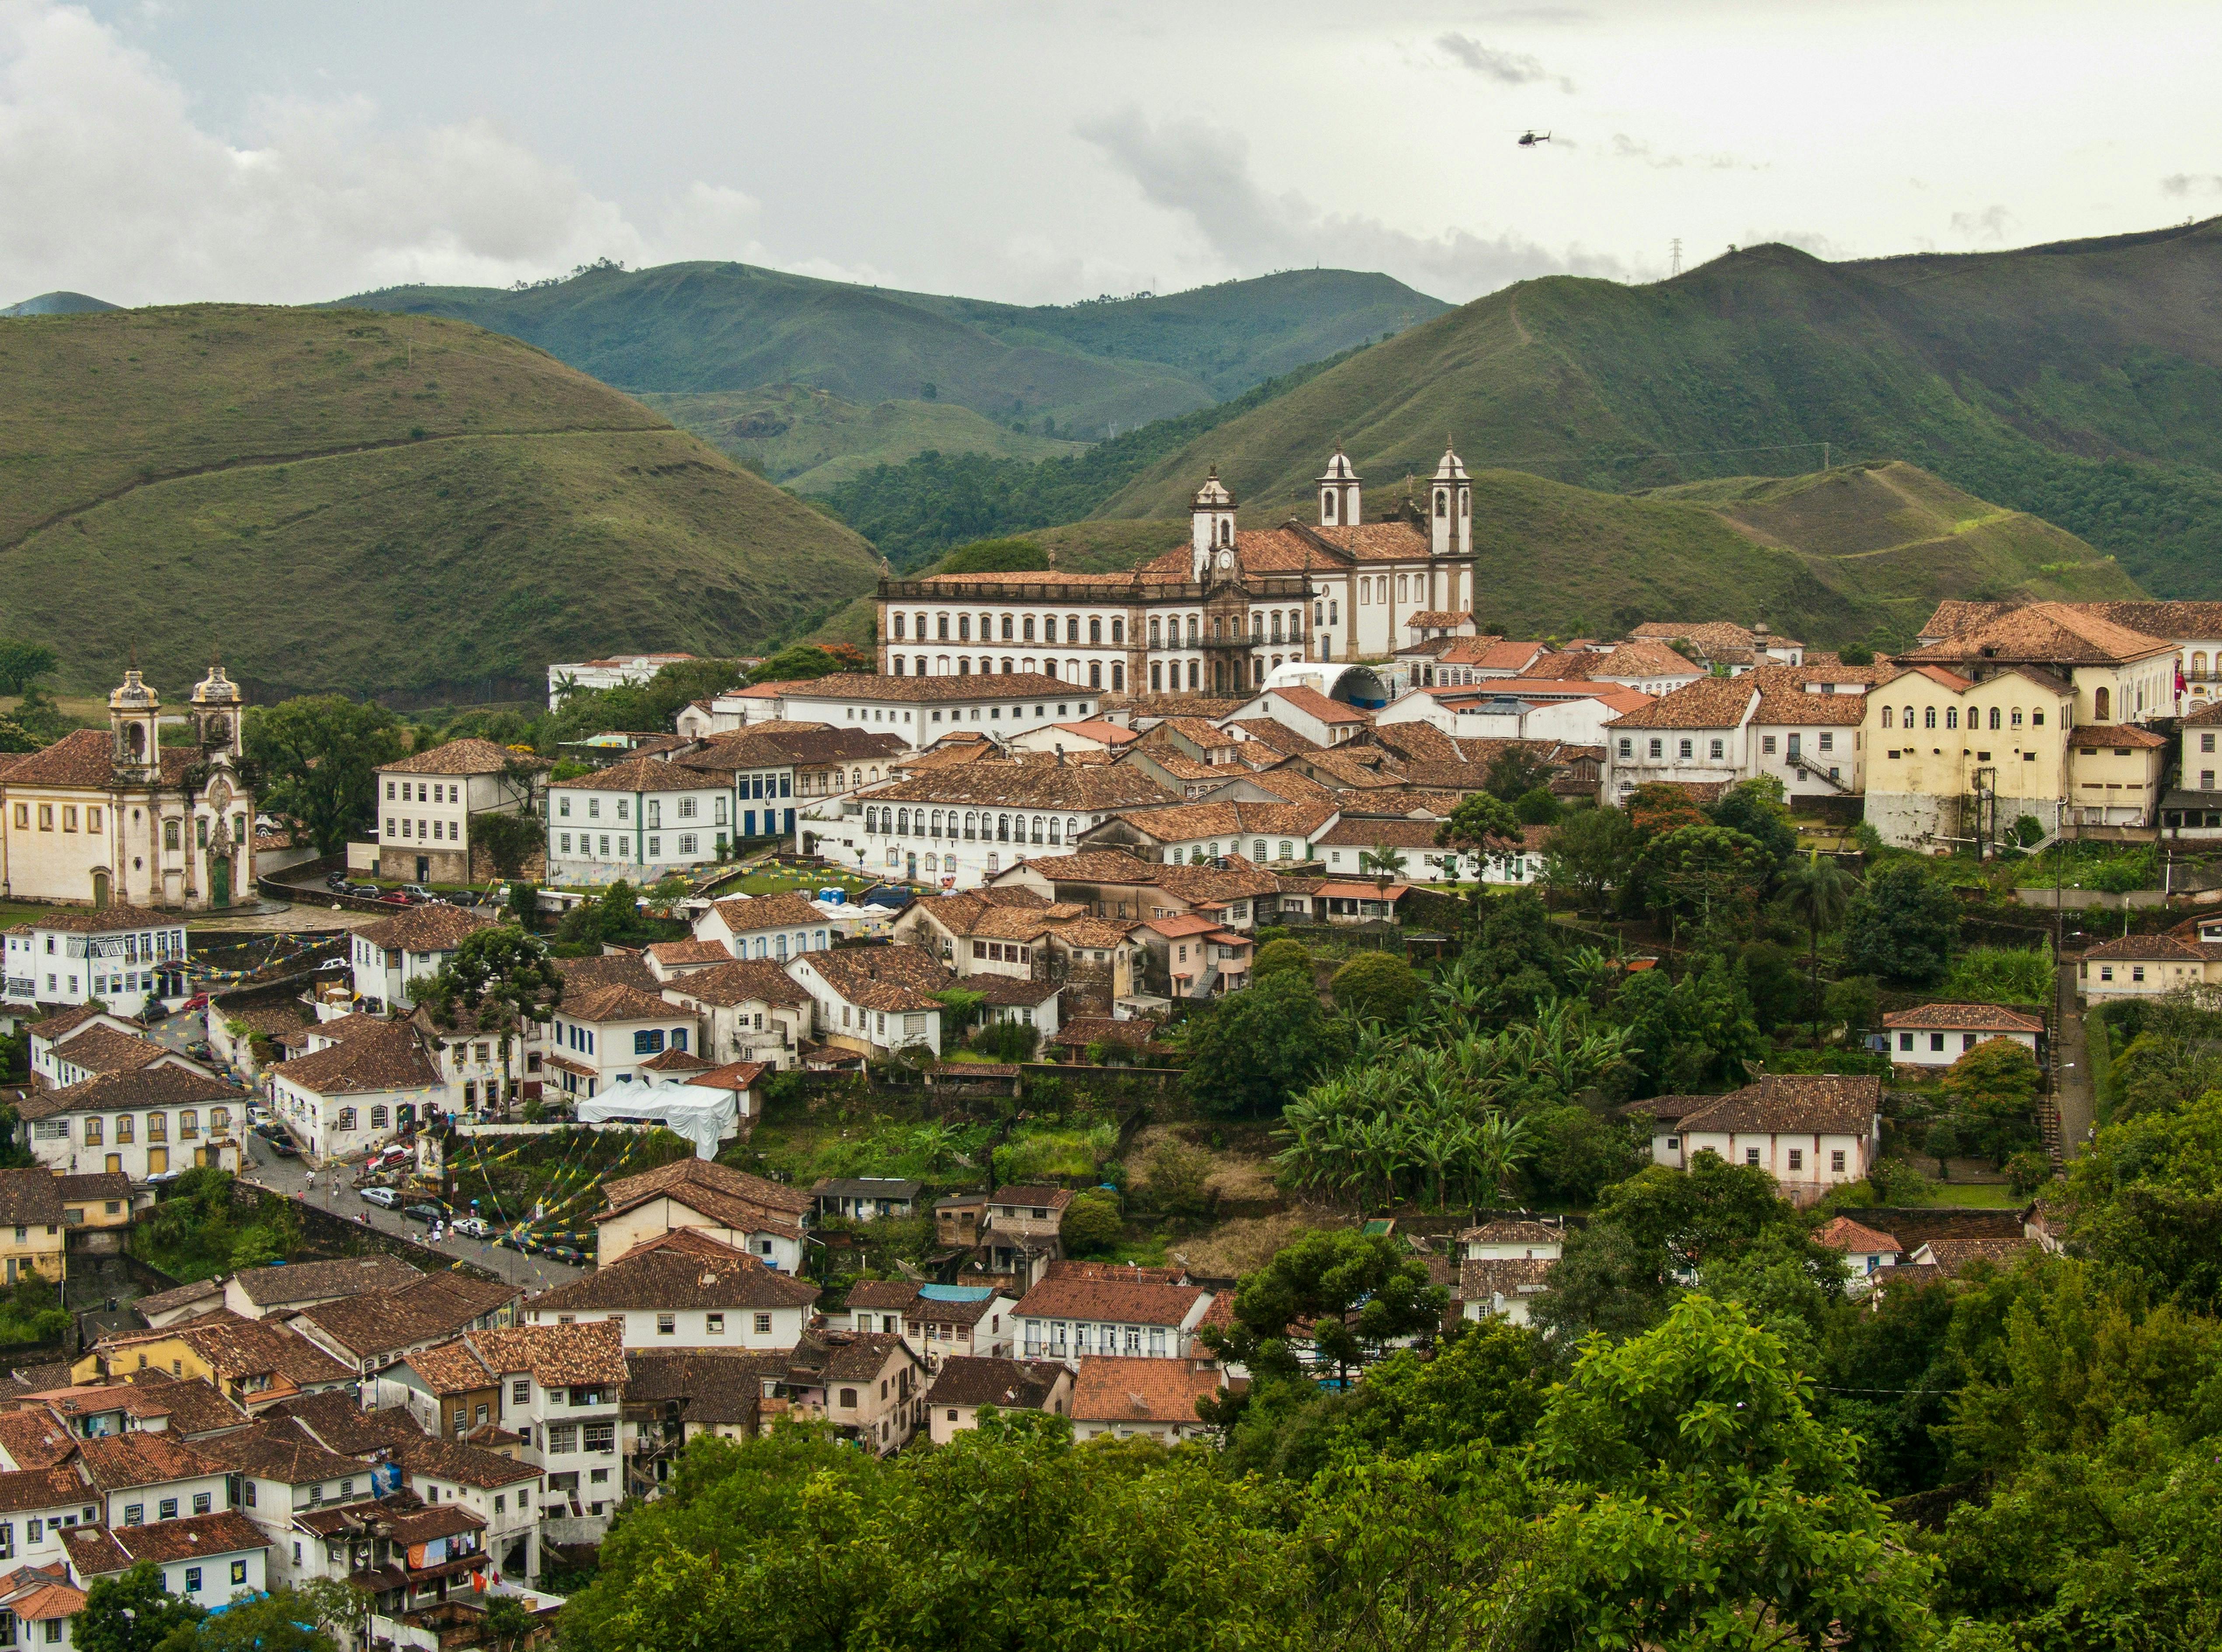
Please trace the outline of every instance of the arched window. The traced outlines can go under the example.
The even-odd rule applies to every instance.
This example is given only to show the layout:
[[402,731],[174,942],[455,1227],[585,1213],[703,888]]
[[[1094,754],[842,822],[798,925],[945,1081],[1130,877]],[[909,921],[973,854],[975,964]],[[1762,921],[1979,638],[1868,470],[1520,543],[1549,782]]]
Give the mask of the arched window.
[[1021,629],[1022,633],[1021,640],[1030,643],[1036,639],[1036,620],[1034,615],[1029,614],[1023,617]]
[[900,639],[905,638],[906,618],[901,612],[896,612],[892,617],[894,638]]
[[1435,514],[1438,518],[1447,518],[1448,515],[1448,493],[1447,490],[1438,490],[1435,495]]
[[1002,674],[1007,675],[1012,674],[1014,663],[1010,656],[1004,656],[1001,662],[1001,669]]
[[1061,844],[1060,824],[1058,819],[1051,817],[1048,823],[1048,841],[1050,845],[1056,845]]
[[1125,640],[1123,619],[1114,617],[1111,623],[1111,641],[1115,644],[1123,644]]
[[981,639],[984,641],[989,639],[993,634],[993,616],[983,612],[979,618]]
[[1068,616],[1066,626],[1066,639],[1068,643],[1078,643],[1080,634],[1080,619],[1078,616]]
[[1080,823],[1076,817],[1068,817],[1066,820],[1066,839],[1068,843],[1076,842],[1080,826]]
[[1335,494],[1331,489],[1322,492],[1321,499],[1322,524],[1332,524],[1335,520]]
[[1930,729],[1936,728],[1936,711],[1934,707],[1924,707],[1924,727]]
[[976,839],[976,812],[967,810],[964,815],[963,835],[968,841]]
[[1277,858],[1282,861],[1292,860],[1292,840],[1279,840]]
[[2018,707],[2010,709],[2010,726],[2015,730],[2023,727],[2024,719],[2023,709]]
[[2192,656],[2192,672],[2194,676],[2203,678],[2207,668],[2207,657],[2204,651],[2197,651]]
[[1089,683],[1091,689],[1100,689],[1102,686],[1102,669],[1100,662],[1090,662],[1088,667]]
[[1163,692],[1163,666],[1161,663],[1152,662],[1150,667],[1150,675],[1151,692],[1155,693]]
[[1267,857],[1267,845],[1265,839],[1259,839],[1253,841],[1252,857],[1253,863],[1264,863]]
[[179,1115],[179,1134],[181,1140],[197,1138],[199,1134],[198,1116],[196,1109],[182,1109]]
[[1041,669],[1044,675],[1052,680],[1058,678],[1058,669],[1057,662],[1053,659],[1045,659],[1042,663]]
[[1111,666],[1111,688],[1114,692],[1124,692],[1125,687],[1123,663],[1114,662]]
[[1893,709],[1885,705],[1881,713],[1881,725],[1886,730],[1893,727]]
[[1221,522],[1220,541],[1221,546],[1231,546],[1233,540],[1233,525],[1231,518],[1223,518]]
[[957,673],[960,676],[971,675],[971,662],[968,656],[959,656],[957,663]]
[[938,640],[950,640],[950,618],[945,612],[937,617],[937,637]]
[[863,820],[863,828],[868,835],[875,834],[877,830],[876,822],[877,810],[874,807],[869,807],[864,810]]
[[180,849],[180,823],[175,820],[170,820],[164,822],[164,846],[166,851],[176,851]]
[[999,814],[997,818],[996,840],[1000,842],[1007,842],[1010,840],[1009,817],[1006,814]]
[[1006,614],[1001,617],[1001,634],[1002,640],[1013,640],[1014,622],[1013,615]]
[[1094,644],[1100,644],[1102,640],[1102,623],[1100,617],[1091,617],[1089,622],[1089,642]]
[[1988,728],[1993,731],[1999,730],[2001,726],[2001,713],[1999,708],[1993,707],[1988,712]]
[[1948,707],[1946,713],[1946,728],[1955,729],[1959,726],[1959,715],[1957,707]]
[[1200,676],[1199,663],[1192,660],[1188,663],[1188,688],[1193,690],[1199,688]]
[[1035,674],[1038,663],[1033,656],[1024,656],[1020,663],[1020,667],[1022,673],[1028,675]]
[[896,656],[892,657],[893,674],[897,676],[904,675],[906,668],[902,656]]
[[920,612],[914,615],[914,635],[918,640],[926,640],[928,635],[928,620],[926,613]]
[[1152,617],[1148,623],[1148,646],[1153,650],[1162,646],[1162,637],[1161,622],[1159,619]]
[[2093,702],[2095,720],[2101,723],[2111,719],[2111,690],[2105,686],[2095,689]]
[[970,640],[970,618],[968,614],[958,616],[957,625],[958,637],[960,640]]
[[921,656],[914,658],[913,675],[922,677],[927,674],[927,661],[926,656]]

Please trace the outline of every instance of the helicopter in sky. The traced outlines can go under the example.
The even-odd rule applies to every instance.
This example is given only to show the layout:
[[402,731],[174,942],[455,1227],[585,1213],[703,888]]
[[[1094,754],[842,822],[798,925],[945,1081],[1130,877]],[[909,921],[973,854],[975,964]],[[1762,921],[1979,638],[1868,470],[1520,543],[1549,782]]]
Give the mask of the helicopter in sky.
[[1526,131],[1518,138],[1517,142],[1520,147],[1533,147],[1537,144],[1551,141],[1552,134],[1547,132],[1538,135],[1532,129]]

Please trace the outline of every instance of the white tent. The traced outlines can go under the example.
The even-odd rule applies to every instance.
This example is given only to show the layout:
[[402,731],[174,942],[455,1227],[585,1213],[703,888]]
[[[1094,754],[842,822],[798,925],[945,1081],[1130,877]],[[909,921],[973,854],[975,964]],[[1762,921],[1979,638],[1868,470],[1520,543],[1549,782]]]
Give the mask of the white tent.
[[721,1141],[738,1134],[739,1102],[735,1091],[674,1082],[659,1085],[619,1084],[593,1099],[580,1101],[575,1110],[579,1121],[588,1124],[637,1121],[661,1125],[694,1142],[698,1159],[714,1159]]

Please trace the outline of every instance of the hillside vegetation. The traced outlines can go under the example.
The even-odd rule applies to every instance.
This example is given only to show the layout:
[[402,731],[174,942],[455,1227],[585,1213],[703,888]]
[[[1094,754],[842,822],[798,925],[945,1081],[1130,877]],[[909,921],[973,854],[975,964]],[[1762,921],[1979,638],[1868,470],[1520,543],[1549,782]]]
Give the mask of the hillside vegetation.
[[1520,284],[1400,334],[1166,454],[1097,508],[1105,516],[1162,516],[1177,508],[1214,460],[1252,520],[1274,520],[1306,499],[1322,456],[1339,437],[1375,489],[1433,469],[1447,431],[1471,467],[1518,469],[1586,487],[1628,492],[1722,475],[1800,473],[1845,460],[1902,457],[1982,498],[2039,516],[2112,553],[2151,590],[2169,596],[2222,595],[2222,314],[2211,301],[2222,273],[2222,221],[2146,234],[1993,254],[1830,264],[1782,245],[1745,249],[1653,286],[1559,277]]
[[348,306],[459,317],[536,343],[566,362],[629,391],[700,393],[803,383],[864,405],[930,397],[1037,433],[1095,440],[1147,421],[1206,406],[1267,379],[1441,313],[1447,306],[1384,275],[1340,271],[1291,272],[1173,295],[1033,308],[844,284],[734,263],[690,262],[630,273],[609,267],[586,269],[568,280],[520,291],[445,287],[399,287],[344,300]]
[[266,307],[198,305],[0,321],[0,603],[16,634],[52,644],[62,658],[65,687],[104,692],[134,653],[157,682],[191,681],[217,656],[259,697],[328,688],[408,700],[498,697],[537,682],[548,661],[633,647],[738,654],[804,628],[872,584],[878,562],[857,537],[623,396],[518,342],[448,319]]
[[900,464],[923,452],[976,453],[1027,462],[1076,455],[1085,444],[1012,430],[957,403],[908,399],[863,405],[807,386],[789,384],[737,392],[638,393],[638,400],[727,454],[798,493],[823,493],[876,464]]

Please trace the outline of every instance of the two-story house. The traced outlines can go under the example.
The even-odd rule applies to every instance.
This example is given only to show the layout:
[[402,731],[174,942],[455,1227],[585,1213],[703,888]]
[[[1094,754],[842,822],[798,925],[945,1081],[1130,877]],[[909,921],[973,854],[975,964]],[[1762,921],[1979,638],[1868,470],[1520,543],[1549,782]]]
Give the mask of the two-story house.
[[956,986],[957,978],[931,953],[919,945],[892,945],[812,952],[790,962],[788,973],[813,1000],[813,1019],[822,1039],[835,1046],[882,1059],[911,1046],[923,1046],[938,1057],[942,1048],[941,995]]
[[566,994],[554,1011],[543,1067],[557,1073],[563,1093],[581,1100],[591,1100],[620,1084],[651,1082],[642,1076],[643,1066],[668,1051],[693,1052],[700,1040],[700,1024],[694,1014],[654,993],[620,982]]
[[812,997],[791,977],[779,961],[755,958],[716,964],[675,974],[662,987],[664,1001],[694,1014],[700,1028],[698,1053],[714,1061],[756,1063],[776,1072],[799,1065],[800,1048],[813,1033]]
[[536,813],[549,762],[474,737],[449,742],[375,770],[374,790],[380,827],[379,875],[386,879],[427,883],[474,883],[472,817],[494,812]]
[[900,1336],[880,1333],[813,1332],[789,1354],[786,1373],[775,1383],[776,1397],[787,1400],[790,1416],[825,1421],[837,1435],[879,1456],[889,1455],[907,1444],[924,1421],[924,1394],[929,1378],[923,1363]]
[[1201,1288],[1151,1280],[1100,1279],[1067,1276],[1045,1278],[1028,1289],[1014,1311],[1020,1323],[1022,1357],[1079,1361],[1089,1356],[1185,1360],[1194,1356],[1194,1331],[1212,1303],[1212,1293]]
[[181,997],[186,989],[186,931],[176,913],[111,903],[97,908],[54,908],[0,934],[0,964],[4,964],[4,999],[22,1012],[38,1006],[77,1006],[97,1001],[125,1015],[141,1012],[149,1002]]
[[596,1216],[598,1257],[612,1263],[651,1239],[677,1229],[695,1229],[790,1276],[801,1271],[805,1219],[812,1206],[807,1194],[706,1159],[693,1157],[604,1185],[604,1208]]
[[529,1327],[611,1320],[622,1325],[625,1349],[699,1348],[771,1351],[794,1347],[807,1326],[819,1289],[696,1228],[682,1228],[650,1238],[579,1279],[534,1297],[523,1311]]
[[236,1170],[248,1095],[228,1079],[210,1076],[187,1063],[166,1064],[94,1077],[59,1090],[31,1092],[16,1105],[28,1130],[31,1152],[41,1165],[59,1173],[105,1171],[126,1177],[135,1187],[173,1171],[206,1163]]
[[925,1396],[930,1436],[934,1445],[949,1445],[957,1434],[978,1427],[981,1409],[990,1406],[998,1413],[1029,1410],[1056,1415],[1070,1414],[1075,1375],[1068,1366],[1054,1361],[1022,1361],[1004,1358],[951,1354],[940,1361]]
[[132,1528],[83,1526],[67,1530],[63,1536],[72,1572],[90,1588],[96,1581],[121,1575],[143,1561],[157,1567],[164,1592],[205,1611],[263,1593],[268,1586],[266,1561],[268,1540],[254,1523],[239,1512],[217,1511],[204,1516]]
[[461,941],[474,933],[493,927],[492,920],[478,913],[443,903],[432,902],[411,907],[355,932],[348,942],[352,986],[361,1009],[372,1014],[398,1014],[412,1006],[412,983],[436,973],[450,961]]

